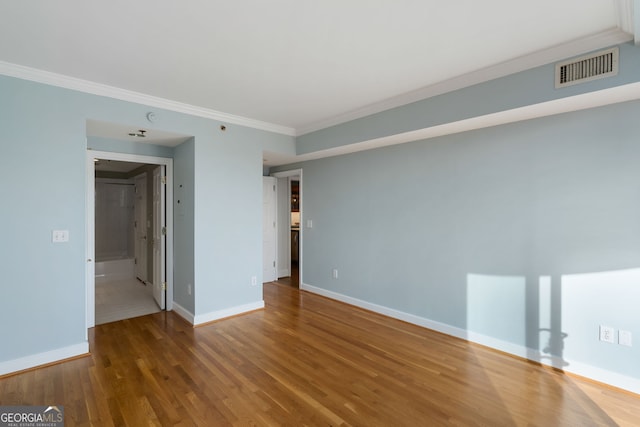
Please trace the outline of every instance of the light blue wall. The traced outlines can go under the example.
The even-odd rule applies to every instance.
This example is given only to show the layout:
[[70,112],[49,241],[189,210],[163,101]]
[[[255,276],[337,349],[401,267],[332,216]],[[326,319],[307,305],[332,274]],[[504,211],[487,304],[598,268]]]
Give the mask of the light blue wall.
[[[176,199],[181,196],[186,203],[184,217],[176,216],[175,300],[197,317],[209,311],[262,301],[261,287],[250,286],[250,277],[254,275],[261,279],[261,209],[262,143],[268,143],[272,149],[289,144],[293,138],[227,124],[227,131],[222,134],[216,121],[8,77],[0,76],[0,140],[2,145],[0,190],[3,202],[2,217],[5,231],[2,241],[3,277],[0,322],[0,366],[37,355],[86,343],[85,297],[86,239],[85,223],[86,159],[87,144],[96,149],[149,155],[174,156],[175,185],[185,184],[184,191],[174,187]],[[143,128],[151,127],[195,137],[171,153],[162,147],[147,147],[97,139],[86,140],[86,119],[125,124]],[[69,229],[70,242],[61,244],[51,244],[51,231],[55,229]],[[156,111],[159,120],[152,125],[145,120],[147,111]],[[195,296],[187,297],[186,287],[192,281]]]
[[[174,151],[174,199],[173,203],[174,215],[174,302],[178,304],[191,313],[195,313],[195,306],[196,290],[194,286],[195,262],[194,254],[195,240],[195,218],[194,211],[195,205],[194,192],[195,184],[194,180],[195,158],[195,142],[193,138],[176,147]],[[188,290],[190,284],[192,291],[190,296]]]
[[[262,283],[262,165],[261,132],[235,126],[227,126],[226,132],[213,132],[206,144],[195,144],[195,221],[198,227],[195,237],[195,266],[216,264],[216,268],[197,268],[195,276],[197,297],[196,302],[196,313],[209,313],[229,307],[262,300],[262,286],[251,286],[251,276],[257,276],[257,283]],[[225,295],[225,300],[220,298],[221,293]]]
[[640,49],[630,44],[619,45],[620,51],[619,72],[617,76],[580,84],[559,89],[554,88],[555,64],[549,64],[433,97],[301,136],[297,141],[297,154],[304,154],[443,124],[538,103],[636,82],[639,80],[640,60]]
[[[0,323],[0,362],[50,350],[75,345],[85,339],[85,173],[85,119],[75,111],[79,96],[71,92],[0,77],[0,142],[3,151],[0,157],[0,196],[2,201],[1,218],[4,232],[1,246],[2,271]],[[69,230],[69,243],[52,244],[51,232],[55,229]]]
[[89,136],[87,139],[87,147],[92,150],[140,155],[157,157],[172,158],[174,154],[174,148],[145,143],[140,143],[128,141],[116,140],[105,138]]
[[[633,102],[560,115],[277,168],[281,170],[303,167],[304,217],[313,221],[313,228],[304,230],[303,284],[434,321],[540,353],[537,358],[552,356],[640,379],[640,345],[632,348],[598,342],[598,325],[603,324],[640,333],[638,269],[640,265],[640,102]],[[339,271],[338,279],[332,279],[333,268]]]

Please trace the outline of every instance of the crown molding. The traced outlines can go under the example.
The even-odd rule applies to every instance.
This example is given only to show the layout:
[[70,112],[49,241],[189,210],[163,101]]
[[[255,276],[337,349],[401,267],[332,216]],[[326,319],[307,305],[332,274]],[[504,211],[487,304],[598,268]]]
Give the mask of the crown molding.
[[607,47],[631,41],[635,38],[629,30],[633,31],[633,4],[640,0],[616,0],[619,27],[559,45],[459,76],[394,97],[296,129],[205,108],[85,80],[21,65],[0,61],[0,74],[77,91],[145,105],[223,122],[290,136],[300,136],[323,129],[456,90],[543,65]]
[[0,75],[8,76],[86,93],[145,105],[223,122],[295,137],[296,131],[292,128],[230,114],[154,96],[68,76],[16,64],[0,61]]
[[298,129],[296,136],[300,136],[323,129],[344,123],[432,97],[519,72],[607,47],[628,42],[633,39],[633,35],[618,28],[609,30],[562,44],[526,55],[469,73],[458,76],[445,81],[428,86],[357,109]]
[[615,0],[615,4],[618,26],[621,30],[632,35],[636,46],[640,46],[640,0]]

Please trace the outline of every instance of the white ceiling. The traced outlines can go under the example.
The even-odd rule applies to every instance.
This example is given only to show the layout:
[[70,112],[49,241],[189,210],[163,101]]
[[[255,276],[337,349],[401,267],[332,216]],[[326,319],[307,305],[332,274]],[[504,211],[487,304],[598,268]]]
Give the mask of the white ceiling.
[[4,1],[0,4],[0,61],[80,79],[228,115],[276,125],[295,136],[375,110],[390,99],[402,100],[404,96],[451,79],[527,55],[597,35],[626,29],[624,11],[630,9],[630,0],[547,0],[525,1],[503,0],[349,0],[239,0],[231,1],[209,0],[147,0],[125,1],[50,0]]

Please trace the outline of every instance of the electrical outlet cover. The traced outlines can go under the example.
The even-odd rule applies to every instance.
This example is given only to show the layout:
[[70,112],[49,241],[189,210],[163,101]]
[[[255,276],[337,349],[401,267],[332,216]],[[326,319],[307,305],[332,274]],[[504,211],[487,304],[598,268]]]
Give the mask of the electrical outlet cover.
[[614,328],[606,326],[601,325],[600,328],[599,339],[604,342],[613,343],[615,342],[614,336],[615,332]]

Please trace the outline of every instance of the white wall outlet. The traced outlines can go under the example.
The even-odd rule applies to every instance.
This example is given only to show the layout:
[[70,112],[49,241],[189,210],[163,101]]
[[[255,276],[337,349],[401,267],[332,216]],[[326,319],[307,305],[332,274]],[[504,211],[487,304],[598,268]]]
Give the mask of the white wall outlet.
[[257,286],[257,278],[256,276],[252,276],[251,279],[251,286]]
[[52,233],[52,241],[53,243],[57,243],[68,242],[69,240],[69,231],[67,230],[53,230]]
[[615,333],[615,329],[611,327],[601,325],[599,329],[599,337],[600,341],[608,342],[609,343],[613,343],[615,342],[614,337]]
[[618,343],[621,345],[632,347],[632,333],[629,331],[620,330],[618,334]]
[[332,278],[334,279],[338,279],[338,271],[337,269],[333,269],[332,272]]

